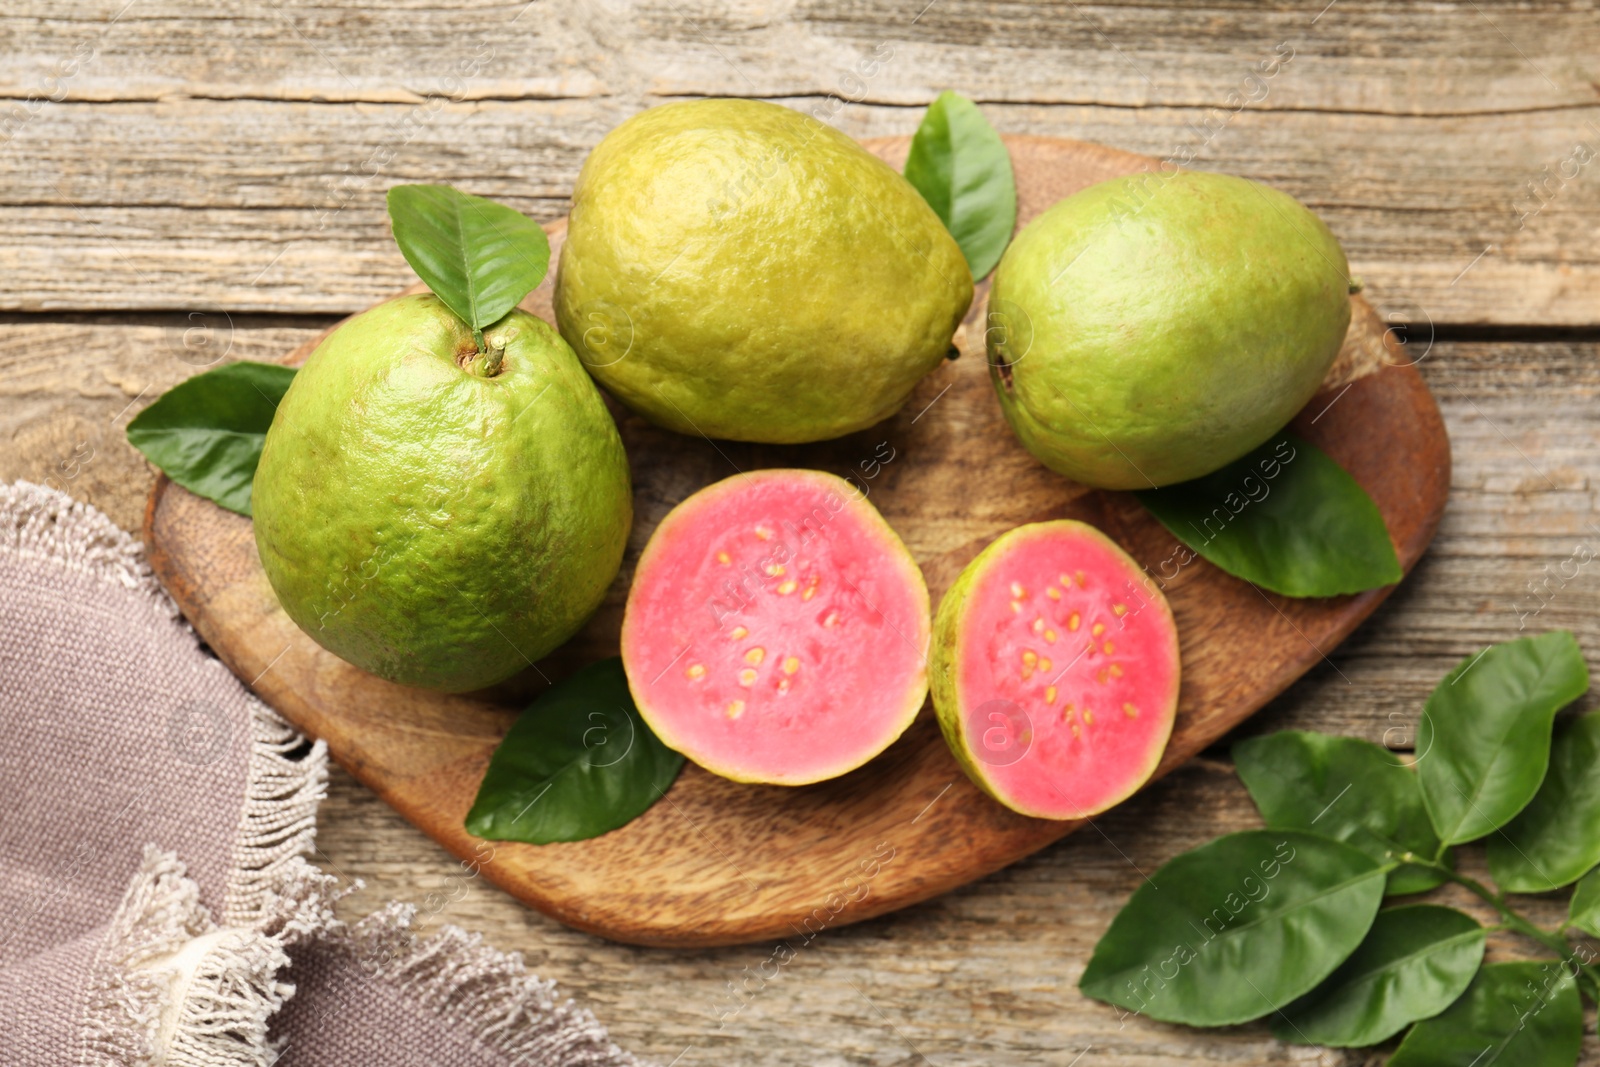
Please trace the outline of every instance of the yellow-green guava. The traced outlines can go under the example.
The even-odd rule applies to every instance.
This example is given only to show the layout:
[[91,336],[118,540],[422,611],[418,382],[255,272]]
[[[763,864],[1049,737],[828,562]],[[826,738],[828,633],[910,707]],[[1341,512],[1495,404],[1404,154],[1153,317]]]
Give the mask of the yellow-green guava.
[[1350,317],[1348,264],[1337,240],[1321,220],[1289,195],[1241,178],[1202,172],[1162,172],[1112,179],[1062,200],[1021,230],[994,273],[986,333],[993,382],[1006,416],[1022,443],[1049,468],[1087,485],[1115,489],[1151,488],[1203,476],[1247,453],[1280,429],[1314,395],[1343,343]]
[[719,99],[670,104],[640,113],[610,132],[587,159],[576,185],[555,288],[557,325],[595,377],[625,404],[661,426],[690,435],[793,444],[830,438],[870,426],[899,410],[918,381],[940,363],[971,300],[973,284],[964,256],[935,213],[907,181],[848,137],[797,111],[758,101]]
[[619,435],[598,391],[568,346],[546,322],[517,310],[484,331],[486,351],[479,352],[470,328],[431,294],[385,302],[338,327],[305,362],[276,411],[253,483],[254,530],[261,562],[285,612],[314,640],[343,659],[397,683],[449,691],[473,690],[507,678],[568,640],[595,610],[618,570],[632,518],[629,470]]

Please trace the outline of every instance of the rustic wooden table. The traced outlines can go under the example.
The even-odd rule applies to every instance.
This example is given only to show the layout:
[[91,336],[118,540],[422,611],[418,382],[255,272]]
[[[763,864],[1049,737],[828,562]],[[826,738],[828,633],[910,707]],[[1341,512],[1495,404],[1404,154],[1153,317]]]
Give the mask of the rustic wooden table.
[[[398,181],[451,181],[544,218],[559,216],[584,155],[614,124],[645,106],[683,97],[742,94],[817,109],[854,136],[907,133],[940,88],[974,96],[1000,130],[1076,137],[1161,156],[1189,147],[1198,165],[1267,181],[1301,198],[1333,226],[1375,304],[1400,326],[1449,422],[1455,457],[1453,498],[1432,553],[1375,619],[1244,729],[1313,728],[1406,747],[1423,697],[1458,658],[1524,630],[1571,627],[1600,666],[1600,572],[1561,567],[1579,546],[1596,546],[1600,439],[1600,26],[1593,3],[1448,2],[1410,9],[1357,0],[1274,6],[1164,3],[981,4],[967,0],[897,3],[513,2],[204,5],[188,0],[9,0],[0,16],[0,442],[0,479],[50,480],[136,530],[153,473],[122,438],[127,420],[164,389],[218,360],[269,358],[412,280],[388,236],[382,192]],[[987,880],[900,914],[826,933],[774,976],[767,945],[693,952],[611,945],[565,929],[464,876],[442,851],[337,770],[322,817],[318,861],[368,887],[349,900],[355,914],[393,897],[416,902],[425,923],[458,922],[513,950],[608,1022],[619,1042],[669,1063],[1142,1065],[1174,1062],[1359,1064],[1362,1056],[1278,1046],[1262,1024],[1206,1032],[1128,1019],[1079,995],[1075,984],[1091,947],[1142,875],[1177,852],[1257,820],[1221,746],[1081,833]],[[1591,1014],[1585,1061],[1600,1062]]]

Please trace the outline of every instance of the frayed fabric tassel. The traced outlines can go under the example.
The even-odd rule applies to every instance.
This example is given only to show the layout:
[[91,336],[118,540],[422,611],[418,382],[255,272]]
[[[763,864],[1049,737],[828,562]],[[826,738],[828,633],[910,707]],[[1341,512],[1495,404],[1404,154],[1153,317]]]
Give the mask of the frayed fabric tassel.
[[[74,763],[40,783],[25,770],[8,787],[72,792],[74,812],[100,806],[113,816],[87,827],[47,804],[27,805],[7,827],[14,850],[0,866],[0,899],[21,902],[0,952],[9,985],[0,982],[0,1061],[27,1067],[344,1067],[464,1061],[542,1067],[644,1067],[644,1062],[616,1046],[593,1016],[526,971],[520,955],[501,953],[453,926],[423,938],[412,928],[416,909],[395,904],[353,925],[337,918],[339,900],[354,889],[309,864],[319,804],[327,792],[328,755],[253,696],[200,642],[153,575],[137,542],[98,511],[53,489],[20,482],[0,485],[0,616],[22,641],[0,642],[0,711],[18,710],[0,740],[3,767],[29,768],[35,750],[73,753]],[[197,752],[185,733],[189,707],[201,708],[210,735]],[[76,832],[84,836],[76,848],[42,848]],[[62,937],[40,936],[46,913]]]
[[308,744],[302,736],[263,704],[251,699],[251,744],[247,789],[224,906],[223,925],[240,926],[256,922],[267,912],[270,896],[281,891],[286,875],[313,847],[317,809],[326,792],[328,755],[324,741]]
[[100,511],[57,490],[23,481],[0,485],[0,547],[21,556],[49,560],[76,572],[111,581],[141,595],[155,610],[169,618],[178,616],[178,609],[158,583],[144,559],[142,544],[120,529]]
[[349,927],[341,926],[329,932],[326,946],[345,956],[352,968],[397,990],[408,1003],[447,1022],[450,1030],[470,1036],[511,1063],[571,1067],[648,1067],[649,1062],[617,1047],[591,1013],[558,996],[556,984],[529,974],[519,953],[503,953],[485,944],[482,937],[449,925],[428,937],[419,937],[411,928],[416,908],[397,902]]

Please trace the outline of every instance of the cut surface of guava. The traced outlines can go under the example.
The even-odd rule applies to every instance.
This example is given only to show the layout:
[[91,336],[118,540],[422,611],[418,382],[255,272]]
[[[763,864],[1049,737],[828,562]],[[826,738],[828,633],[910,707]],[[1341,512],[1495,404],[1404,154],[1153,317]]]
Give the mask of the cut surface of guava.
[[930,670],[934,701],[947,742],[970,778],[997,800],[1022,814],[1065,820],[1093,816],[1133,794],[1153,773],[1171,735],[1181,674],[1177,633],[1169,605],[1138,565],[1108,538],[1087,524],[1065,520],[1022,526],[1001,536],[968,565],[939,606]]
[[892,529],[859,491],[840,478],[814,470],[763,470],[737,475],[699,491],[678,505],[658,526],[641,556],[627,602],[621,640],[625,671],[639,712],[662,741],[708,770],[738,781],[796,785],[832,778],[858,767],[885,749],[910,725],[926,698],[930,608],[922,573]]

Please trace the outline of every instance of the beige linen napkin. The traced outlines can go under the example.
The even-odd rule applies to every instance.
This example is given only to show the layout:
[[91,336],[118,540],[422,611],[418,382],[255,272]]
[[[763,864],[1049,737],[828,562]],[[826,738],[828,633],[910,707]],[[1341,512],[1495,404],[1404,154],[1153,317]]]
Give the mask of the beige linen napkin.
[[422,939],[410,933],[411,909],[396,904],[352,926],[336,919],[334,880],[307,863],[326,774],[326,751],[286,725],[201,646],[142,562],[140,546],[97,511],[53,490],[21,482],[0,487],[0,1063],[6,1067],[119,1065],[332,1067],[635,1066],[642,1062],[616,1047],[589,1013],[559,999],[553,986],[526,973],[519,956],[501,954],[456,928]]

